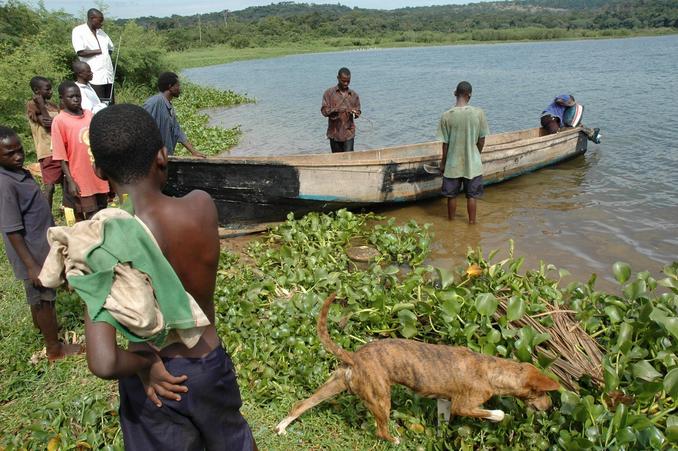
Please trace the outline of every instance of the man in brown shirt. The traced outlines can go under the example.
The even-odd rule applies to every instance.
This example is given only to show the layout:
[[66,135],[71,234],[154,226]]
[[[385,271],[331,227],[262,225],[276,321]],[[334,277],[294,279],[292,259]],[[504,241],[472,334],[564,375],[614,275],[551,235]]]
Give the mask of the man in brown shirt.
[[361,113],[360,99],[357,93],[349,88],[351,77],[349,69],[342,67],[338,72],[337,78],[338,82],[336,86],[331,87],[324,92],[322,103],[321,112],[323,116],[328,117],[328,123],[327,136],[330,141],[330,144],[332,153],[341,152],[350,152],[354,150],[355,125],[354,119],[359,117]]

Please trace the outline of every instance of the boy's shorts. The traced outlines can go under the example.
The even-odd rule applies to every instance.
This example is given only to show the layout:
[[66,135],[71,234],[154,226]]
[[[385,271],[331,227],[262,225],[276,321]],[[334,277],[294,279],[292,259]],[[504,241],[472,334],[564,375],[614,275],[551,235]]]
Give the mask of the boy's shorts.
[[203,358],[162,358],[167,371],[175,376],[188,375],[186,385],[190,391],[181,394],[181,401],[175,401],[161,398],[163,405],[159,409],[147,397],[138,375],[119,379],[120,403],[120,422],[126,451],[171,450],[211,450],[252,451],[254,442],[250,427],[239,411],[242,402],[232,361],[220,345]]
[[52,156],[48,156],[39,160],[42,177],[43,184],[58,184],[62,182],[63,178],[63,174],[60,160],[53,160]]
[[42,287],[38,288],[34,287],[30,280],[23,280],[27,301],[30,306],[39,306],[41,303],[41,301],[54,302],[56,298],[56,293],[55,289]]
[[477,198],[481,197],[484,191],[483,186],[483,181],[482,174],[471,179],[461,178],[449,178],[443,177],[442,192],[442,196],[450,198],[454,198],[462,192],[465,192],[467,198]]
[[95,213],[107,207],[108,201],[108,193],[101,193],[90,196],[81,197],[77,196],[72,196],[68,191],[66,184],[64,182],[63,191],[63,203],[64,207],[72,208],[77,213]]

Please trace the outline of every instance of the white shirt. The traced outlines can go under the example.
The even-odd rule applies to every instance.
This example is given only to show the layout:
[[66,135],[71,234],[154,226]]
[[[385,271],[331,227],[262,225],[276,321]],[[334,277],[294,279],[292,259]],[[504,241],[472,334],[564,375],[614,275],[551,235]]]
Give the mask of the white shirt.
[[76,85],[80,88],[81,94],[81,108],[89,110],[94,114],[101,110],[107,106],[104,102],[101,101],[92,87],[89,83],[85,84],[82,84],[76,81]]
[[88,57],[79,57],[80,60],[88,63],[93,73],[92,84],[101,85],[113,83],[113,65],[109,53],[113,51],[114,47],[112,41],[102,29],[96,29],[96,36],[92,32],[86,23],[75,27],[72,31],[72,44],[76,53],[82,50],[95,50],[100,49],[102,53],[100,54]]

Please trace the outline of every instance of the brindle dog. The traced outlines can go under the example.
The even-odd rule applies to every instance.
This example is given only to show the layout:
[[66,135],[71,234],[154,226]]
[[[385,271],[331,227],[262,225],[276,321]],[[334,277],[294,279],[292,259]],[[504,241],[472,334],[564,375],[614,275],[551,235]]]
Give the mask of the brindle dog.
[[329,308],[335,298],[334,293],[324,301],[317,323],[318,336],[325,348],[344,363],[333,372],[329,380],[310,397],[296,404],[289,413],[276,427],[277,434],[284,434],[288,425],[307,410],[346,390],[358,395],[375,417],[378,436],[396,444],[400,441],[391,435],[388,430],[391,402],[391,386],[396,383],[406,386],[423,396],[451,400],[451,414],[500,421],[504,418],[504,411],[483,409],[482,404],[495,395],[508,395],[524,399],[527,404],[539,410],[547,410],[552,404],[547,392],[559,389],[559,383],[545,376],[533,365],[479,354],[462,347],[429,344],[406,339],[387,339],[374,341],[353,352],[346,351],[332,341],[327,330],[327,319]]

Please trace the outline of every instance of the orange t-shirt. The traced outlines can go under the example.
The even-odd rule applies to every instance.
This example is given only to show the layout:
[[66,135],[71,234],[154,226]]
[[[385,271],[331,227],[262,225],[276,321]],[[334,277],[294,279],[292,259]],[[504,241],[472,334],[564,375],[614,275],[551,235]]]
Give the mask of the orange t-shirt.
[[51,131],[53,154],[53,160],[63,160],[68,162],[71,175],[80,188],[80,196],[85,197],[109,192],[109,186],[107,182],[97,177],[92,166],[94,161],[90,150],[89,135],[89,127],[93,114],[88,110],[83,110],[83,116],[77,116],[63,110],[53,119]]

